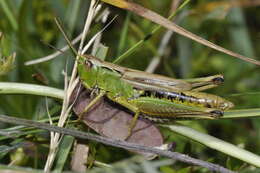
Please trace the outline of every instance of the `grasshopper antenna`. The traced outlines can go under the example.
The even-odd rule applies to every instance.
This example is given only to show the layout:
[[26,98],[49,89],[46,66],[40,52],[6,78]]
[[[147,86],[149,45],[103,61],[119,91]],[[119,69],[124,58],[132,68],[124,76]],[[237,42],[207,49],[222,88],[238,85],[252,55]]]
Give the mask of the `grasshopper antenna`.
[[71,43],[69,39],[62,26],[61,23],[58,19],[58,18],[53,19],[55,20],[55,22],[57,25],[59,29],[62,33],[65,39],[71,50],[75,56],[78,56],[78,53],[77,52]]
[[51,48],[61,53],[61,54],[65,54],[66,53],[62,50],[46,42],[42,40],[39,41]]

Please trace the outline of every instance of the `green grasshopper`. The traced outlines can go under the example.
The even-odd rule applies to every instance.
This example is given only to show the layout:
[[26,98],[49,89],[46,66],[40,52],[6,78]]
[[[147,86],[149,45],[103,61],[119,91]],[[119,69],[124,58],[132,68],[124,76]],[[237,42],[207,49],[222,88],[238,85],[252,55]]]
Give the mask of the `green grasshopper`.
[[213,119],[223,116],[224,111],[234,106],[232,103],[218,96],[201,92],[200,91],[217,86],[224,81],[223,76],[217,75],[204,78],[181,80],[171,78],[160,75],[152,74],[124,67],[111,63],[103,61],[90,55],[78,55],[75,49],[74,49],[65,33],[60,26],[59,27],[72,51],[78,57],[78,75],[83,85],[97,94],[90,104],[86,106],[83,112],[80,116],[80,119],[83,113],[88,111],[100,98],[104,96],[128,109],[134,113],[134,117],[129,127],[129,138],[139,116],[140,115],[153,120],[176,119],[180,118]]

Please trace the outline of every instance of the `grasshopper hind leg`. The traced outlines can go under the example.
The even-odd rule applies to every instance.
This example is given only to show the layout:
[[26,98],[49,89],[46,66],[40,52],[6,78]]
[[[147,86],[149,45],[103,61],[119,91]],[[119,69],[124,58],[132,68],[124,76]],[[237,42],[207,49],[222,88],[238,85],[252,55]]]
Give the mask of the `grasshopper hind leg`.
[[129,127],[128,128],[128,133],[125,139],[126,141],[132,134],[133,130],[135,127],[137,123],[138,118],[140,114],[139,108],[137,107],[133,104],[129,103],[125,97],[117,97],[109,96],[108,94],[109,99],[125,107],[131,111],[134,112],[134,116],[130,123]]
[[138,118],[140,113],[139,112],[135,112],[135,114],[132,120],[131,121],[131,122],[128,128],[128,133],[125,139],[126,140],[132,135],[133,131],[133,130],[135,127],[137,123]]
[[201,119],[215,119],[219,118],[223,115],[223,111],[219,109],[215,108],[209,108],[201,106],[193,105],[188,102],[183,103],[177,100],[172,100],[164,98],[160,98],[152,97],[146,96],[148,97],[140,97],[136,99],[130,100],[130,103],[138,108],[138,111],[145,114],[148,119],[159,119],[180,119],[184,118]]

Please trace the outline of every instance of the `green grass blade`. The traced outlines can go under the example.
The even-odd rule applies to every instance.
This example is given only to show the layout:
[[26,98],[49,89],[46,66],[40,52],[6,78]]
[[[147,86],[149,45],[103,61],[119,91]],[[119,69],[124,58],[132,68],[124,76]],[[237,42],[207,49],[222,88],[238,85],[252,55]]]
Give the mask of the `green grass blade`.
[[65,135],[62,139],[62,140],[59,146],[59,150],[56,157],[57,162],[56,163],[54,170],[54,172],[62,172],[63,169],[65,165],[67,159],[68,159],[71,148],[73,145],[73,143],[75,138],[71,136]]
[[260,108],[254,108],[250,109],[242,109],[232,110],[226,111],[223,117],[221,117],[225,119],[228,118],[243,118],[256,117],[260,116]]
[[127,38],[128,29],[131,16],[131,13],[129,12],[127,12],[126,18],[124,23],[122,31],[120,35],[120,39],[118,48],[117,52],[117,56],[119,56],[123,51],[125,47],[125,45]]
[[16,20],[14,15],[8,6],[7,2],[9,1],[7,1],[1,0],[0,3],[1,6],[3,10],[7,17],[7,18],[9,21],[14,31],[15,29],[15,32],[18,28],[18,24]]
[[228,155],[236,158],[253,165],[259,167],[260,163],[260,156],[238,147],[230,143],[224,141],[215,137],[200,132],[188,127],[179,125],[164,125],[162,126],[167,127],[171,130],[175,132],[188,138],[198,142],[218,151],[222,152]]
[[54,88],[45,86],[30,84],[19,83],[9,82],[0,82],[0,94],[28,94],[44,96],[56,98],[61,99],[63,99],[64,95],[64,91],[59,89]]

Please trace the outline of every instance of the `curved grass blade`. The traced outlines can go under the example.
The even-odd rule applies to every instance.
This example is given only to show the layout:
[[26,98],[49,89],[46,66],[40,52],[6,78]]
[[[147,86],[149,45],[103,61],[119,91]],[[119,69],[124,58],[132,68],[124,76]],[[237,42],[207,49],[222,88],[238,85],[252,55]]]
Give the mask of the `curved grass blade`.
[[177,125],[163,125],[161,126],[166,127],[175,132],[181,135],[185,136],[209,147],[213,149],[217,150],[233,157],[244,161],[255,166],[259,167],[260,163],[260,156],[256,155],[255,154],[243,149],[236,146],[230,143],[224,141],[212,136],[197,131],[191,128],[185,126]]
[[169,20],[156,13],[137,4],[136,3],[128,2],[124,0],[102,0],[102,1],[117,7],[131,11],[137,14],[138,15],[143,17],[147,19],[165,27],[166,28],[186,37],[202,44],[211,48],[219,51],[229,55],[240,59],[257,65],[260,65],[260,61],[255,60],[231,51],[224,48],[204,39],[192,33],[177,25],[173,23]]

